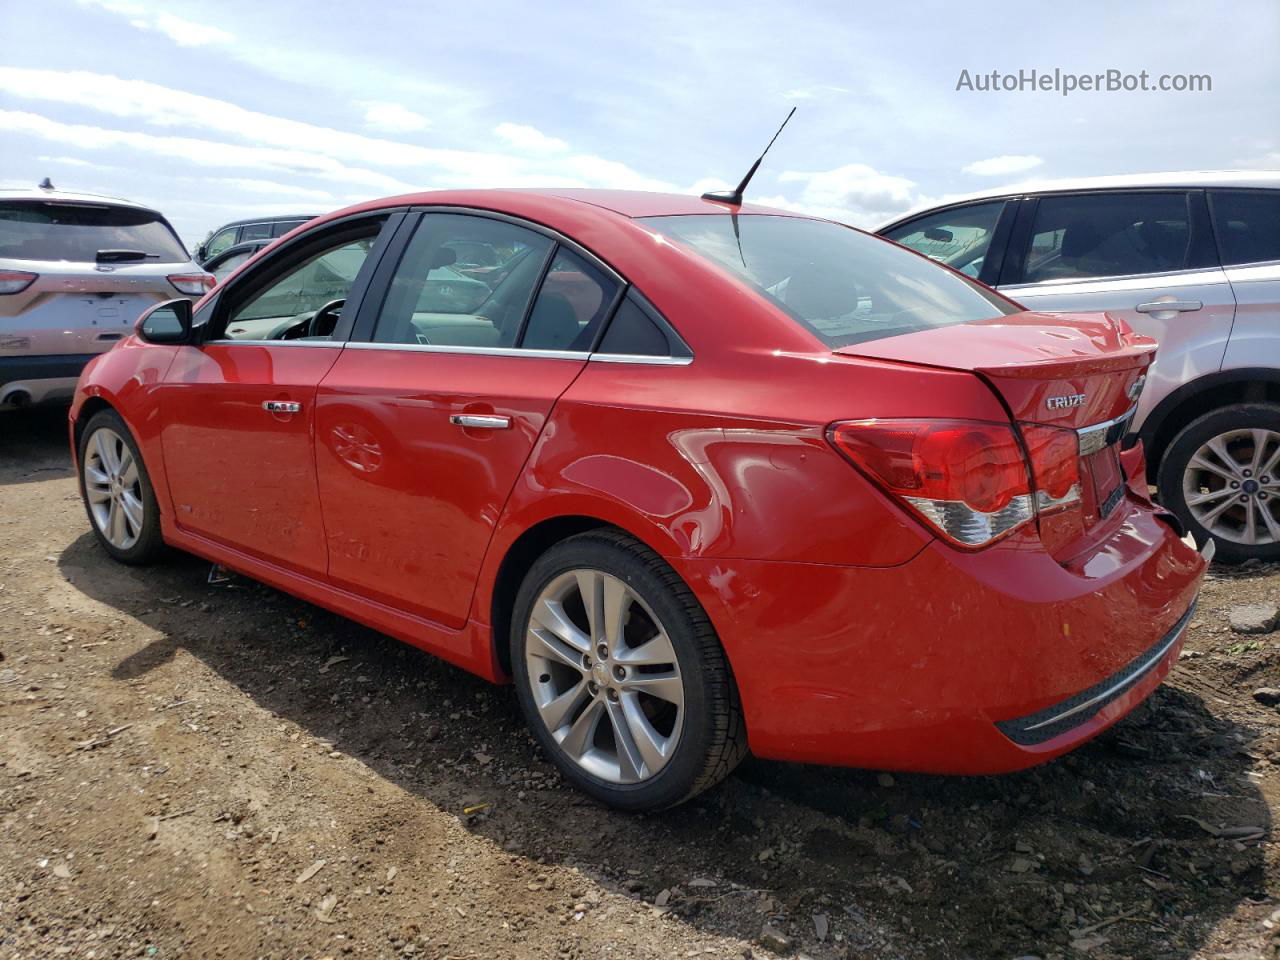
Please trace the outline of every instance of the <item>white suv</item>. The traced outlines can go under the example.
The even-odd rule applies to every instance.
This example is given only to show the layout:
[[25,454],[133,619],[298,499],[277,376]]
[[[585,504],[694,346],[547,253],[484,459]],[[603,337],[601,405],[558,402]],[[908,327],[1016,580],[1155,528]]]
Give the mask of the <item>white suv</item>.
[[154,210],[120,199],[58,191],[47,182],[33,190],[0,190],[0,410],[71,397],[80,372],[88,361],[131,333],[135,321],[146,308],[180,294],[196,300],[212,287],[215,279],[194,263],[167,220]]
[[1160,342],[1157,358],[1129,425],[1144,442],[1150,479],[1164,505],[1178,515],[1201,544],[1212,536],[1223,560],[1280,559],[1280,172],[1193,172],[1056,181],[990,191],[905,215],[877,229],[878,233],[986,283],[1031,309],[1049,312],[1107,311]]

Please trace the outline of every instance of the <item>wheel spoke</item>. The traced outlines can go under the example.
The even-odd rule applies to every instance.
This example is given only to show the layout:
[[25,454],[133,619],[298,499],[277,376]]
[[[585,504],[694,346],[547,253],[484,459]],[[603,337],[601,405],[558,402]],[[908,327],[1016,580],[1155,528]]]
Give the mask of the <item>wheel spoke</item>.
[[656,731],[643,711],[638,696],[623,694],[619,705],[629,733],[649,775],[660,768],[666,761],[669,739]]
[[1232,498],[1207,511],[1204,515],[1198,518],[1202,524],[1209,528],[1217,519],[1222,514],[1229,508],[1237,503],[1236,499]]
[[109,430],[99,430],[95,435],[94,440],[99,459],[105,471],[109,477],[116,473],[116,463],[114,455],[108,436]]
[[1277,464],[1280,463],[1280,437],[1278,437],[1276,447],[1274,451],[1260,467],[1258,473],[1259,476],[1265,475],[1270,476],[1274,483],[1276,479],[1274,473]]
[[91,459],[86,465],[85,471],[86,479],[89,483],[105,486],[109,484],[110,480],[108,474],[95,465],[95,460]]
[[1250,432],[1254,449],[1250,464],[1250,469],[1254,477],[1260,476],[1259,470],[1270,435],[1269,431],[1253,428]]
[[1189,467],[1196,468],[1210,472],[1226,480],[1231,481],[1237,480],[1236,474],[1230,470],[1212,462],[1198,453],[1189,460]]
[[624,691],[648,694],[662,700],[679,705],[683,703],[684,690],[680,677],[673,672],[658,674],[631,674],[620,685]]
[[122,483],[125,488],[130,488],[134,486],[138,483],[139,477],[137,465],[129,451],[125,447],[120,474]]
[[1236,460],[1232,457],[1227,449],[1223,436],[1219,436],[1211,439],[1206,445],[1219,459],[1223,465],[1232,471],[1233,475],[1239,475],[1240,467]]
[[91,503],[96,504],[104,503],[111,499],[111,495],[109,489],[95,484],[86,488],[86,495]]
[[642,644],[631,648],[623,647],[615,653],[615,659],[628,667],[674,665],[677,661],[674,649],[666,633],[660,631],[654,637]]
[[604,639],[603,624],[603,604],[604,576],[597,571],[589,570],[580,570],[575,574],[580,595],[589,623],[589,648]]
[[597,726],[604,713],[603,703],[597,699],[588,704],[559,741],[561,747],[576,760],[580,760],[592,743]]
[[109,511],[109,538],[114,545],[121,546],[126,538],[124,513],[117,500],[112,499]]
[[531,619],[534,624],[549,632],[569,646],[582,653],[588,652],[591,648],[590,638],[581,631],[568,617],[559,601],[544,597],[535,604]]
[[1259,503],[1259,508],[1268,532],[1271,537],[1273,542],[1280,542],[1280,524],[1273,515],[1270,505],[1266,502]]
[[136,537],[140,534],[143,524],[143,506],[140,500],[136,498],[131,491],[125,490],[121,497],[121,504],[125,517],[129,524],[131,536]]
[[582,654],[549,631],[531,626],[528,635],[528,655],[532,657],[546,659],[580,671],[582,667]]
[[1188,507],[1197,506],[1202,504],[1209,503],[1219,500],[1225,497],[1231,497],[1237,495],[1238,491],[1227,488],[1223,488],[1218,490],[1207,493],[1186,496],[1186,503]]
[[581,679],[573,686],[538,708],[549,730],[554,733],[564,727],[574,715],[590,697],[585,681]]
[[613,729],[620,777],[623,782],[633,782],[641,779],[647,775],[642,754],[621,704],[606,701],[605,706]]
[[631,603],[631,596],[625,584],[614,577],[602,576],[601,581],[603,639],[611,651],[620,650],[623,637],[623,630]]
[[1245,504],[1246,519],[1244,535],[1246,543],[1253,544],[1257,542],[1257,515],[1258,503],[1255,498],[1250,498]]

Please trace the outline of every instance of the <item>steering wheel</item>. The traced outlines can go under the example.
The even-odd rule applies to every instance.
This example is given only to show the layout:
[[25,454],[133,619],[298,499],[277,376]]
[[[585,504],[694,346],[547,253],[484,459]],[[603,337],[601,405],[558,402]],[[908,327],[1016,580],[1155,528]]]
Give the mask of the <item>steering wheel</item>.
[[345,298],[341,298],[330,301],[318,309],[307,323],[303,336],[307,338],[331,336],[336,327],[340,316],[340,312],[345,303]]

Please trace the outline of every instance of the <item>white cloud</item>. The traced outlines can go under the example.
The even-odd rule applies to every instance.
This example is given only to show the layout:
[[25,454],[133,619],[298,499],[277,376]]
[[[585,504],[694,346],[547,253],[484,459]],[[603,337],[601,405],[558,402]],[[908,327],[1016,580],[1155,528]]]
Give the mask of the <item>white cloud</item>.
[[848,164],[831,170],[814,172],[787,171],[778,176],[782,183],[798,183],[802,185],[799,200],[779,196],[759,199],[759,203],[861,225],[877,223],[894,213],[906,210],[920,202],[920,198],[913,181],[904,177],[884,174],[865,164]]
[[398,104],[374,101],[366,101],[361,104],[365,109],[365,126],[382,132],[397,133],[412,132],[427,129],[431,122],[425,117]]
[[41,155],[36,158],[37,162],[87,168],[92,167],[101,167],[99,165],[83,159],[65,156],[51,156]]
[[305,175],[347,183],[373,186],[386,193],[412,192],[422,187],[373,170],[346,165],[330,157],[304,151],[237,145],[188,137],[164,136],[78,124],[66,124],[35,114],[17,111],[0,110],[0,127],[10,135],[26,135],[86,150],[128,151],[175,160],[182,160],[197,166],[224,169],[252,169],[292,175]]
[[287,198],[307,199],[330,206],[334,205],[334,197],[329,191],[304,187],[276,181],[251,178],[223,177],[200,178],[201,183],[207,185],[223,185],[231,189],[254,194],[262,194]]
[[568,144],[563,140],[544,134],[533,126],[505,122],[498,124],[492,132],[497,136],[518,149],[536,153],[553,153],[568,150]]
[[962,172],[980,176],[1005,176],[1023,172],[1036,168],[1044,163],[1042,158],[1032,155],[1002,155],[970,163],[962,168]]
[[144,4],[130,0],[76,0],[81,6],[95,7],[126,18],[131,25],[141,30],[163,33],[180,46],[193,47],[215,44],[230,44],[236,37],[223,29],[191,21],[163,11],[154,11]]
[[786,100],[806,100],[823,98],[833,94],[845,94],[849,92],[848,88],[828,85],[818,85],[814,86],[795,88],[785,91],[781,96]]
[[[673,189],[669,183],[642,175],[624,164],[588,154],[557,153],[547,156],[434,148],[363,135],[248,110],[229,102],[150,83],[85,72],[0,67],[0,91],[21,97],[79,106],[115,117],[164,128],[185,127],[250,144],[243,145],[179,136],[163,136],[60,123],[35,114],[17,114],[29,132],[65,143],[85,142],[96,149],[106,140],[138,150],[185,158],[202,166],[225,166],[308,174],[370,185],[384,184],[393,191],[449,187],[590,186],[652,190]],[[418,185],[409,184],[376,169],[410,170]],[[547,141],[569,146],[548,136]]]

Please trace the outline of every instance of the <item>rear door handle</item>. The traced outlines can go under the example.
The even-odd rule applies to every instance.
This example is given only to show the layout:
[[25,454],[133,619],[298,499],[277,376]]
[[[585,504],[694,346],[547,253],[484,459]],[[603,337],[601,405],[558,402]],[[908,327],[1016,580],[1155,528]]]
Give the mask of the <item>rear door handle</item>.
[[511,425],[511,418],[506,416],[491,415],[455,414],[450,416],[450,423],[466,428],[477,429],[508,429]]
[[301,403],[293,401],[264,401],[262,404],[263,409],[272,413],[287,413],[291,414],[301,412],[302,407]]
[[1202,300],[1170,300],[1168,301],[1154,301],[1138,304],[1135,309],[1140,313],[1151,314],[1167,312],[1184,312],[1197,311],[1203,308]]

